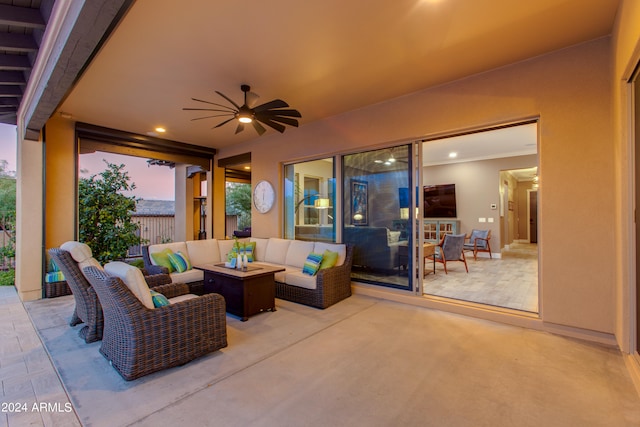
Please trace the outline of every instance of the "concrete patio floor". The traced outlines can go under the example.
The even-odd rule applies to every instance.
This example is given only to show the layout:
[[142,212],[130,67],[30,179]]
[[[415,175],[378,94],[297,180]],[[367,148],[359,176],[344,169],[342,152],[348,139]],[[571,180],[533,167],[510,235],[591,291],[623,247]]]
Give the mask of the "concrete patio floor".
[[[100,343],[85,344],[77,334],[80,326],[67,326],[74,304],[71,296],[20,304],[13,288],[0,288],[0,313],[2,340],[0,347],[0,374],[4,402],[25,402],[30,409],[34,402],[57,403],[61,411],[1,413],[0,426],[47,425],[128,426],[190,425],[205,426],[382,426],[399,425],[432,426],[640,426],[640,400],[618,349],[535,331],[364,296],[356,295],[326,310],[319,310],[277,299],[277,312],[262,313],[244,322],[228,315],[229,347],[184,365],[130,382],[124,381],[98,352]],[[74,405],[71,412],[63,411],[67,403]]]

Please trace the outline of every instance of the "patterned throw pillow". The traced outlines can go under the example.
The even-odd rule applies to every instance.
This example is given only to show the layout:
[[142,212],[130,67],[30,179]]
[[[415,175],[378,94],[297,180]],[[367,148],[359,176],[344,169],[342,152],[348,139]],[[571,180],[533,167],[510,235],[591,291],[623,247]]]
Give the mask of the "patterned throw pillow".
[[150,290],[151,295],[154,306],[156,308],[168,305],[170,305],[170,303],[166,297],[162,294],[156,291],[152,290]]
[[254,262],[254,255],[256,243],[254,242],[248,242],[244,244],[244,246],[240,251],[241,255],[246,255],[247,257],[247,261],[250,262]]
[[170,273],[176,270],[171,264],[169,258],[169,254],[174,254],[168,247],[162,251],[154,253],[150,253],[150,256],[154,264],[159,266],[166,267]]
[[337,252],[329,251],[328,249],[324,252],[320,268],[321,269],[323,269],[330,268],[336,265],[337,261],[338,261],[339,253]]
[[323,255],[311,252],[308,256],[303,266],[302,272],[307,275],[314,276],[319,269],[322,261]]
[[193,269],[189,259],[186,255],[179,251],[176,253],[172,253],[168,255],[168,257],[172,267],[178,272],[180,273]]

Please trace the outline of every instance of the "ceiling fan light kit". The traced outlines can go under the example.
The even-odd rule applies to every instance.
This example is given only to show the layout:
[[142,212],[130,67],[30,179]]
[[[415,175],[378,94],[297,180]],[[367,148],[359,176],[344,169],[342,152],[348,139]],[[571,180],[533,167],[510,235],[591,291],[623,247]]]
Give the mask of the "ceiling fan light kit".
[[242,84],[241,89],[244,93],[244,104],[240,106],[230,98],[218,91],[216,93],[230,103],[233,107],[195,98],[191,99],[195,101],[212,105],[220,108],[183,108],[183,110],[190,111],[203,111],[219,113],[191,119],[192,121],[218,117],[232,116],[211,128],[211,129],[220,127],[234,120],[238,122],[235,133],[243,132],[245,124],[251,124],[259,135],[265,134],[266,130],[262,124],[266,125],[276,130],[282,134],[286,129],[285,125],[298,127],[299,125],[297,118],[301,118],[301,114],[296,109],[290,109],[288,104],[284,100],[276,99],[252,108],[248,105],[247,96],[251,89],[249,85]]

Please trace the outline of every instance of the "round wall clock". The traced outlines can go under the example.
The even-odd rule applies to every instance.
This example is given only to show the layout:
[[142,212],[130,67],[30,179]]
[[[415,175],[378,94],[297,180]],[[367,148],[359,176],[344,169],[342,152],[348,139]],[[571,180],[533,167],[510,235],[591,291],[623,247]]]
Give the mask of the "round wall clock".
[[262,180],[255,186],[253,194],[253,202],[255,206],[259,213],[266,213],[272,208],[275,201],[275,192],[273,187],[268,181]]

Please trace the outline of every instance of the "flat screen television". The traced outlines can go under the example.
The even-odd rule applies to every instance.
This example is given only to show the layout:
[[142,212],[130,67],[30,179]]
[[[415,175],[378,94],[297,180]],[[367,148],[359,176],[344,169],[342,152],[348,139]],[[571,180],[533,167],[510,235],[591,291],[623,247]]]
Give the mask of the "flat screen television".
[[424,196],[424,218],[456,218],[457,214],[456,203],[455,184],[445,184],[441,185],[430,185],[424,186],[423,192]]

